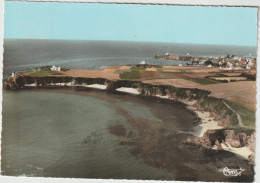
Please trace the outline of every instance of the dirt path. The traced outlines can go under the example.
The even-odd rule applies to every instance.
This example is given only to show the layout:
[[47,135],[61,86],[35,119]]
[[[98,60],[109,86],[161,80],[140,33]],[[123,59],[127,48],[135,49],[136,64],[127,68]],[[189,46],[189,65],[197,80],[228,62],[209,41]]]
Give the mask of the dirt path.
[[233,109],[224,101],[222,102],[231,110],[235,113],[236,113],[239,124],[241,127],[248,128],[248,127],[243,124],[242,119],[240,115],[241,114],[239,114]]

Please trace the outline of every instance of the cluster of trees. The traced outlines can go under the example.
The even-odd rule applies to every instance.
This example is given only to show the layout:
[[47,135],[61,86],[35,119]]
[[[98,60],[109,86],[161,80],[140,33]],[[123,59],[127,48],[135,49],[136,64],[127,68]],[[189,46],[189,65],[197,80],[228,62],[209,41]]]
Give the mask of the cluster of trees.
[[[206,66],[211,65],[215,67],[219,67],[220,65],[218,63],[214,63],[210,60],[208,60],[204,63]],[[224,64],[223,62],[221,66],[226,67],[227,65],[227,64],[225,61]]]
[[235,57],[237,55],[232,55],[228,54],[226,57],[226,58],[231,59]]

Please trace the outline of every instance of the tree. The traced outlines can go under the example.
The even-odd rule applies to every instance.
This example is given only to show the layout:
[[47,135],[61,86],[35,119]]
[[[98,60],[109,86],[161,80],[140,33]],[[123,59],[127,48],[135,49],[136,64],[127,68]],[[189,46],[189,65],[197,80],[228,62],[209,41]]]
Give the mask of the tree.
[[204,64],[207,66],[208,65],[213,65],[213,62],[211,60],[207,60]]

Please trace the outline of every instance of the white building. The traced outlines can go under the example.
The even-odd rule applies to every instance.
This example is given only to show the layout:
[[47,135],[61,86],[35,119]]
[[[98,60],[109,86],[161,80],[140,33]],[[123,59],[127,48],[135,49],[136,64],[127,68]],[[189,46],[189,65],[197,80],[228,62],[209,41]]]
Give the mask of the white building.
[[61,67],[55,66],[57,65],[53,65],[50,69],[53,71],[61,71]]
[[11,74],[11,77],[16,78],[17,75],[15,71],[14,70]]
[[143,65],[145,64],[145,60],[144,60],[139,63]]

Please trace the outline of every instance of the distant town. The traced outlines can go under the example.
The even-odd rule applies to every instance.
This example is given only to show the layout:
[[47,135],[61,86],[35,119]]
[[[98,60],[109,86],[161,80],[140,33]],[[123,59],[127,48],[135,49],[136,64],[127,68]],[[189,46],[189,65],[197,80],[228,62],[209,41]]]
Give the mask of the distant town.
[[[155,58],[158,59],[174,60],[183,61],[191,61],[191,63],[187,63],[187,65],[196,66],[218,67],[221,69],[230,70],[252,69],[256,69],[256,58],[252,56],[246,57],[239,57],[235,55],[218,56],[192,56],[188,53],[184,56],[177,55],[173,55],[169,53],[165,53],[165,55],[155,55]],[[178,65],[182,67],[183,64]]]

